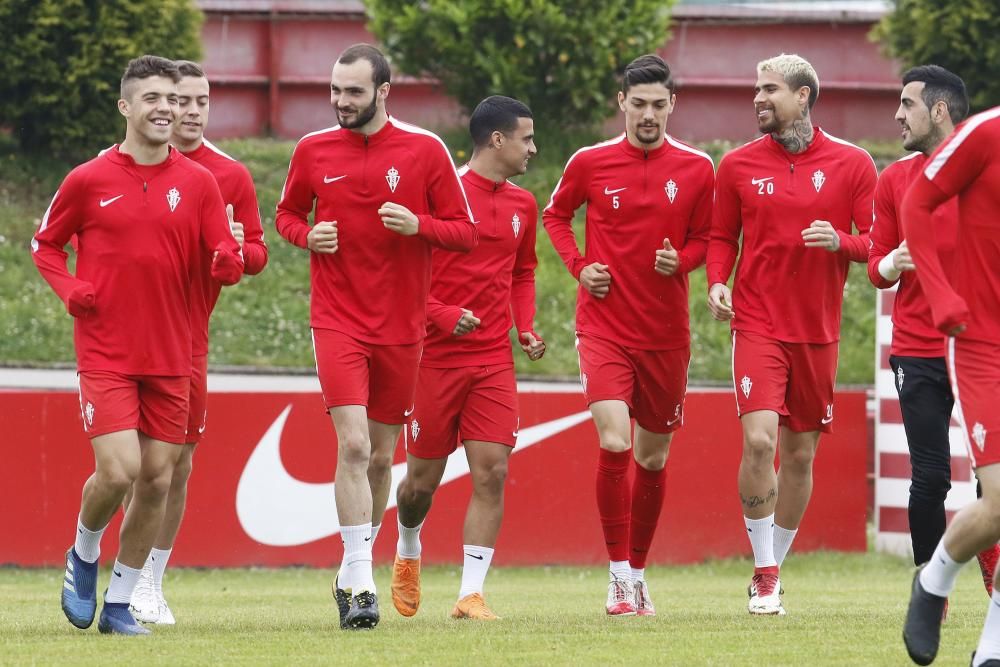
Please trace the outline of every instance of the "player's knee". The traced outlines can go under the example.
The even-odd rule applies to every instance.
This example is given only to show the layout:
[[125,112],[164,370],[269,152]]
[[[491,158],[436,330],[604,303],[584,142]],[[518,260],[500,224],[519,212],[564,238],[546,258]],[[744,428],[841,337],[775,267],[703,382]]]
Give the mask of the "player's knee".
[[129,466],[110,466],[102,469],[98,469],[95,474],[98,484],[109,492],[115,494],[123,496],[127,493],[138,476],[138,466],[133,467]]
[[398,488],[397,495],[397,502],[401,505],[409,506],[426,504],[430,501],[436,489],[436,484],[430,479],[422,479],[407,476]]
[[811,471],[816,452],[814,447],[800,447],[789,451],[782,451],[781,465],[804,474]]
[[369,459],[369,474],[380,475],[390,474],[393,461],[393,456],[391,452],[387,453],[373,452]]
[[182,456],[174,467],[171,482],[171,489],[185,489],[193,470],[193,460],[189,457]]
[[929,468],[914,467],[911,484],[911,494],[928,500],[943,501],[951,489],[950,476],[950,470],[944,470]]
[[744,457],[754,464],[767,465],[772,465],[774,460],[777,444],[775,436],[766,430],[752,430],[745,433],[744,444]]
[[498,496],[502,494],[507,476],[508,472],[507,460],[501,460],[480,468],[473,472],[473,483],[476,490],[481,493],[485,493],[491,496]]
[[370,442],[360,433],[338,438],[338,466],[344,465],[348,467],[355,468],[366,469],[369,465],[371,457]]
[[631,443],[628,437],[624,436],[616,431],[604,431],[599,433],[599,442],[602,449],[614,452],[622,452],[627,451],[631,448]]

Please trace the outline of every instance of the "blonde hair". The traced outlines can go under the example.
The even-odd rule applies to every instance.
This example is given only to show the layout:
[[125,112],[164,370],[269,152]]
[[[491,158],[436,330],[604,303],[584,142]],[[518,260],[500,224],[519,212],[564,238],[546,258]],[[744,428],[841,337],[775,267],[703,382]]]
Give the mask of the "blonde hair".
[[810,89],[808,101],[808,106],[811,110],[819,96],[819,81],[817,73],[811,64],[803,58],[795,54],[783,54],[760,61],[757,65],[758,74],[768,72],[780,74],[791,90],[795,91],[804,86]]

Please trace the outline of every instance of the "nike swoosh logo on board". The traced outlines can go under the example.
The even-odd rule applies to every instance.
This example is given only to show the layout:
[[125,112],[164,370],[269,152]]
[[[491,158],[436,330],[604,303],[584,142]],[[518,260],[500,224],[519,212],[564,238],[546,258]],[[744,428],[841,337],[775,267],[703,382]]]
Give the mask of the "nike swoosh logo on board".
[[628,187],[624,187],[615,189],[610,189],[606,186],[604,190],[604,194],[607,195],[611,195],[625,190]]
[[346,175],[343,175],[331,178],[324,176],[324,183],[327,184],[346,178]]
[[[293,478],[284,467],[280,453],[281,434],[292,408],[289,404],[278,416],[262,437],[247,461],[239,482],[236,495],[236,511],[242,528],[251,539],[268,546],[295,546],[310,543],[339,533],[340,529],[334,502],[335,484],[306,482]],[[514,454],[588,420],[592,416],[587,410],[522,429]],[[448,458],[441,485],[470,474],[469,463],[463,451]],[[406,472],[406,462],[392,465],[388,509],[396,507],[396,491]]]
[[100,207],[105,207],[109,205],[119,199],[125,195],[119,195],[107,200],[102,199],[99,203]]

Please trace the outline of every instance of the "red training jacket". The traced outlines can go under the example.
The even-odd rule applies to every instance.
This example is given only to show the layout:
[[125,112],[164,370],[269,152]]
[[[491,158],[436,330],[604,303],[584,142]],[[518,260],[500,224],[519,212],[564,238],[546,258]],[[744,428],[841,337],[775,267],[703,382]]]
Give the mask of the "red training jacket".
[[[634,147],[624,135],[580,150],[570,158],[543,214],[544,225],[554,246],[572,275],[578,280],[583,267],[595,262],[606,264],[611,275],[610,292],[600,300],[580,286],[577,294],[576,331],[608,339],[628,347],[653,350],[677,349],[690,345],[687,274],[704,262],[711,221],[714,169],[710,156],[668,136],[660,148],[648,151]],[[665,237],[680,254],[680,266],[673,276],[662,276],[654,270],[656,251],[662,249]],[[580,254],[571,223],[575,210],[586,202],[585,253]]]
[[[311,253],[311,327],[336,330],[359,340],[386,346],[419,343],[425,336],[426,305],[430,282],[432,246],[466,252],[476,245],[476,230],[461,183],[444,143],[435,134],[391,118],[383,128],[369,137],[337,126],[304,136],[294,150],[276,216],[276,228],[285,239],[304,249],[311,226],[307,220],[315,205],[314,221],[337,221],[339,247],[335,254]],[[414,236],[403,236],[385,228],[377,211],[387,201],[405,206],[419,218],[419,233]]]
[[[197,162],[210,171],[218,183],[225,204],[231,204],[234,209],[234,220],[244,225],[244,242],[242,248],[245,265],[244,274],[255,275],[264,270],[268,257],[268,250],[264,241],[258,203],[252,177],[244,165],[220,150],[205,138],[202,144],[193,151],[181,154]],[[200,356],[208,353],[208,334],[209,320],[220,294],[221,284],[210,276],[210,264],[207,260],[194,266],[191,316],[194,356]]]
[[[943,357],[945,353],[945,339],[933,326],[930,309],[915,271],[904,271],[897,280],[888,280],[878,272],[879,263],[901,244],[904,238],[901,213],[903,198],[909,186],[924,168],[927,158],[922,153],[912,153],[887,167],[879,177],[875,195],[875,221],[871,230],[868,263],[868,275],[874,286],[882,290],[899,283],[893,306],[892,318],[893,324],[891,351],[892,355],[928,358]],[[936,209],[934,216],[939,256],[949,264],[954,251],[958,211],[958,199],[952,199]]]
[[[170,149],[167,160],[157,165],[139,165],[115,146],[70,172],[57,191],[32,241],[33,258],[40,272],[74,316],[74,338],[79,372],[104,371],[134,375],[187,376],[191,375],[192,339],[190,316],[190,272],[196,264],[211,260],[211,277],[227,285],[239,281],[244,265],[239,246],[230,232],[219,185],[207,170]],[[68,273],[65,247],[75,233],[78,239],[76,275]]]
[[[873,217],[873,198],[878,173],[873,160],[865,150],[814,128],[814,140],[803,153],[791,154],[768,134],[727,154],[720,163],[716,184],[715,210],[707,260],[708,285],[727,282],[740,252],[740,235],[742,230],[742,249],[734,280],[732,329],[760,334],[785,342],[823,344],[839,341],[843,291],[850,261],[865,262],[868,256],[868,236]],[[805,246],[801,234],[815,220],[827,220],[837,231],[841,244],[837,253]],[[852,221],[859,233],[852,235]]]
[[[468,255],[434,249],[428,316],[429,326],[420,365],[432,368],[453,368],[477,365],[513,364],[508,332],[514,323],[518,332],[533,332],[535,309],[535,289],[537,204],[531,193],[507,181],[496,183],[463,166],[459,172],[474,215],[478,218],[478,245]],[[462,308],[469,309],[482,323],[470,333],[456,337],[451,334],[462,313]]]

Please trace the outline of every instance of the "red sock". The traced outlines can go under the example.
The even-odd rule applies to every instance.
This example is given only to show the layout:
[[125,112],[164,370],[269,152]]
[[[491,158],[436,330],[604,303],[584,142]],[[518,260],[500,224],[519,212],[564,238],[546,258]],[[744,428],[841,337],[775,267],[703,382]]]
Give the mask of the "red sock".
[[631,451],[613,452],[600,448],[596,482],[596,490],[597,504],[609,557],[613,561],[628,561],[630,509],[628,494],[629,490],[627,478]]
[[665,494],[665,469],[650,471],[637,464],[635,468],[636,474],[632,489],[631,510],[630,545],[629,558],[631,567],[638,569],[645,568],[648,553],[659,519]]

